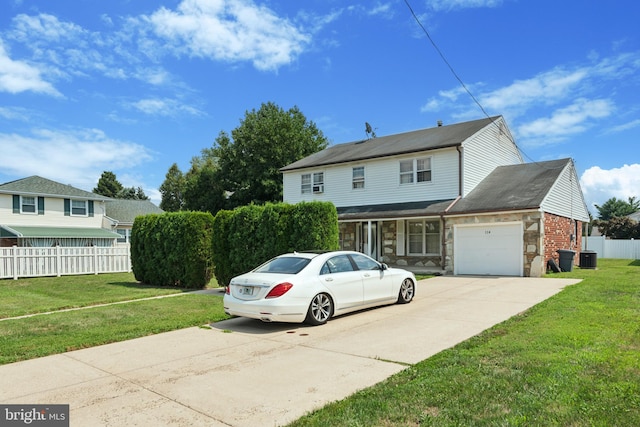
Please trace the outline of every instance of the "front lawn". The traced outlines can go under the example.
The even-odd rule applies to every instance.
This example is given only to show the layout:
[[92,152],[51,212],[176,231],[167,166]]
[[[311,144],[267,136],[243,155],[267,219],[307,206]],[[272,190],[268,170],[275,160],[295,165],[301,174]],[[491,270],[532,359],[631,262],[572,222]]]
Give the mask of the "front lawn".
[[640,426],[640,261],[600,259],[597,271],[576,268],[573,272],[557,274],[550,276],[580,278],[584,280],[522,314],[498,325],[471,339],[408,368],[385,381],[297,420],[291,426],[318,426],[335,425],[358,426]]

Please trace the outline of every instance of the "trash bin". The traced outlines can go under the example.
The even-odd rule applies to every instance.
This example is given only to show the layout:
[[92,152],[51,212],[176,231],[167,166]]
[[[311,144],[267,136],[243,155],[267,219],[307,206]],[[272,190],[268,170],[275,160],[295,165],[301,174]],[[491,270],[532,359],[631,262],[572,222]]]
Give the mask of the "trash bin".
[[580,253],[580,268],[588,268],[595,269],[597,266],[597,252],[588,250],[585,250]]
[[557,251],[559,255],[559,265],[560,269],[564,272],[570,272],[572,271],[575,254],[576,252],[572,250],[559,249]]

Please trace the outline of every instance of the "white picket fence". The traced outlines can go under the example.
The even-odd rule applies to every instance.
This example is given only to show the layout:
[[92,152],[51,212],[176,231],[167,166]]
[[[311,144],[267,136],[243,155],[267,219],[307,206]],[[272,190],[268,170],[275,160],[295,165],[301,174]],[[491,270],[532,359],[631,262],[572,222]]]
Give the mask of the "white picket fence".
[[640,259],[640,240],[628,239],[606,239],[605,236],[599,236],[595,237],[583,237],[582,242],[582,250],[588,250],[597,252],[597,258]]
[[130,250],[128,245],[120,245],[113,247],[50,247],[46,248],[26,247],[6,247],[0,248],[0,279],[28,277],[74,275],[125,272],[131,272]]

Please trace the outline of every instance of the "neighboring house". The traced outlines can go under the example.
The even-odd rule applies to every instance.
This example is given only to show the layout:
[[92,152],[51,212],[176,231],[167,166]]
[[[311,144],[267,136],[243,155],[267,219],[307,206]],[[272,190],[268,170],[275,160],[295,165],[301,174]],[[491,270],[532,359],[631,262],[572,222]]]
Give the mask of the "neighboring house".
[[639,211],[627,216],[631,219],[640,222],[640,211]]
[[147,200],[111,199],[105,204],[106,212],[103,222],[103,227],[117,232],[120,236],[117,241],[120,243],[129,243],[130,239],[132,226],[134,221],[137,216],[149,214],[159,214],[165,212],[151,202]]
[[0,247],[17,246],[42,247],[61,246],[113,246],[120,235],[102,227],[105,210],[105,204],[109,198],[37,176],[33,176],[0,185]]
[[291,203],[315,200],[334,202],[338,212],[341,248],[361,251],[387,263],[418,271],[445,272],[459,274],[530,276],[537,277],[545,274],[548,260],[557,258],[557,249],[580,250],[582,225],[590,220],[572,160],[567,159],[525,164],[502,116],[489,118],[332,146],[283,168],[283,201]]

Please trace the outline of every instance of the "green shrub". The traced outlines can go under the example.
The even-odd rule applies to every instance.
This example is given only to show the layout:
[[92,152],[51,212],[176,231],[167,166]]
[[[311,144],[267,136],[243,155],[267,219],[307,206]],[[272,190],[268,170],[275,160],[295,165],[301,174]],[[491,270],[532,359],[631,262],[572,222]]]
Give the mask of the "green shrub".
[[204,288],[209,282],[213,274],[212,253],[213,217],[210,213],[200,212],[175,212],[140,216],[135,219],[132,230],[131,245],[132,268],[136,279],[144,283],[162,286],[178,286],[191,289]]
[[339,247],[338,236],[337,212],[334,204],[327,202],[307,202],[294,205],[280,203],[260,206],[252,205],[241,207],[231,211],[219,211],[214,219],[214,236],[212,242],[215,277],[222,286],[228,284],[232,277],[247,272],[273,257],[287,252],[309,250],[335,250]]

